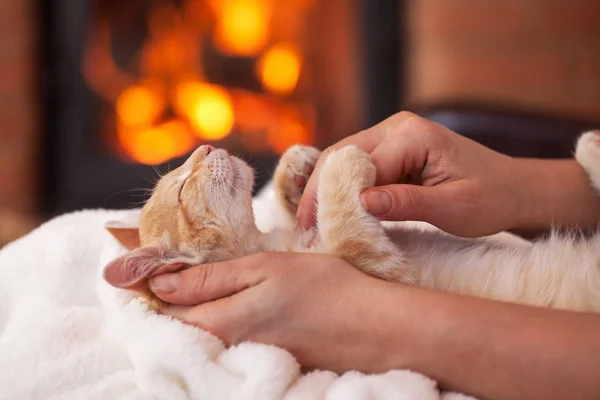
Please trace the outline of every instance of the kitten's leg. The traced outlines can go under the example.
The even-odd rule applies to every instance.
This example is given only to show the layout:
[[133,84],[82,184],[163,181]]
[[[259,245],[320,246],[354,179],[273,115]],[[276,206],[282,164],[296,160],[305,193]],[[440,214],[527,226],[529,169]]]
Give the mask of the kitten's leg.
[[598,191],[600,191],[600,131],[597,130],[584,133],[578,140],[576,148],[575,158],[578,162],[586,171],[594,187]]
[[348,146],[330,153],[320,173],[318,195],[318,226],[322,244],[328,252],[342,258],[364,272],[376,277],[413,284],[417,279],[415,269],[406,263],[401,250],[389,240],[379,220],[365,211],[360,201],[360,193],[375,184],[376,170],[367,153],[354,146]]
[[274,176],[274,189],[278,199],[292,217],[295,217],[300,199],[306,184],[313,171],[320,154],[320,150],[308,146],[296,145],[291,147],[283,154],[275,171]]

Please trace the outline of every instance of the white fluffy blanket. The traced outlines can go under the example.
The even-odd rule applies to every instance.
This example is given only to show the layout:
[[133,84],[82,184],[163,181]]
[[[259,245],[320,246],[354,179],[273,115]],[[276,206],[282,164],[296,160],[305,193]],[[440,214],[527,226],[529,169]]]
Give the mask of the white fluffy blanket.
[[[0,251],[0,399],[55,399],[164,399],[168,400],[187,399],[261,399],[329,399],[333,400],[370,399],[437,400],[468,399],[463,395],[438,393],[435,382],[422,375],[408,371],[390,371],[376,376],[350,372],[339,376],[326,370],[303,375],[293,357],[285,350],[271,346],[246,343],[228,349],[215,337],[199,329],[148,311],[143,304],[125,292],[110,287],[100,276],[104,265],[125,251],[102,226],[109,220],[137,219],[139,211],[117,211],[98,210],[73,213],[54,219]],[[257,213],[272,214],[272,208],[267,206],[268,198],[257,204]]]

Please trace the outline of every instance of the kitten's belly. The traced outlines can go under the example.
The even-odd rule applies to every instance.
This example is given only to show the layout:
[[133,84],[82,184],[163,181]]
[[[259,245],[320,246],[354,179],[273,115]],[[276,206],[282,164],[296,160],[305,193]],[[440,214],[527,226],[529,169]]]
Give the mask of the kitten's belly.
[[[445,232],[430,224],[425,222],[415,221],[404,221],[400,222],[392,221],[383,221],[382,224],[388,234],[393,237],[401,232],[410,234],[411,231],[424,232],[436,232],[442,234],[441,237],[446,236],[455,236]],[[525,247],[531,246],[533,243],[509,232],[501,232],[499,233],[479,238],[499,245]]]

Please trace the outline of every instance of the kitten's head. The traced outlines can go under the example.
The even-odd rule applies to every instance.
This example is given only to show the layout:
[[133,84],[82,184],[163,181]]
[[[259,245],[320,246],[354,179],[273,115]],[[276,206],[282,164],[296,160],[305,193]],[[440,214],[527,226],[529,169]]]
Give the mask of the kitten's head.
[[[148,277],[164,271],[180,269],[185,266],[228,259],[242,255],[249,235],[255,228],[252,206],[253,170],[242,160],[229,154],[224,150],[205,145],[199,147],[183,165],[165,175],[158,181],[150,198],[141,211],[139,226],[139,246],[106,266],[104,273],[106,280],[118,286],[131,287]],[[108,228],[116,236],[123,235],[118,228]]]

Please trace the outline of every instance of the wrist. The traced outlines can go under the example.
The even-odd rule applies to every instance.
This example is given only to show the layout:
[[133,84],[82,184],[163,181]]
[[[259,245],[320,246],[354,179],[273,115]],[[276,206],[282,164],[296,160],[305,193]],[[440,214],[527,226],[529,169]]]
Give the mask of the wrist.
[[600,212],[597,195],[582,167],[573,159],[550,160],[536,159],[513,159],[515,189],[515,193],[518,199],[514,220],[511,229],[525,231],[545,231],[551,228],[571,228],[576,227],[584,229],[595,228],[600,219]]
[[[361,370],[370,373],[381,373],[396,369],[413,368],[417,357],[417,352],[421,351],[422,347],[419,343],[420,338],[417,332],[418,322],[415,317],[411,302],[412,288],[401,284],[377,280],[381,283],[377,289],[372,291],[374,295],[372,300],[364,311],[367,318],[361,321],[358,330],[362,331],[362,335],[365,339],[363,352],[367,357]],[[363,306],[368,303],[362,302]]]

